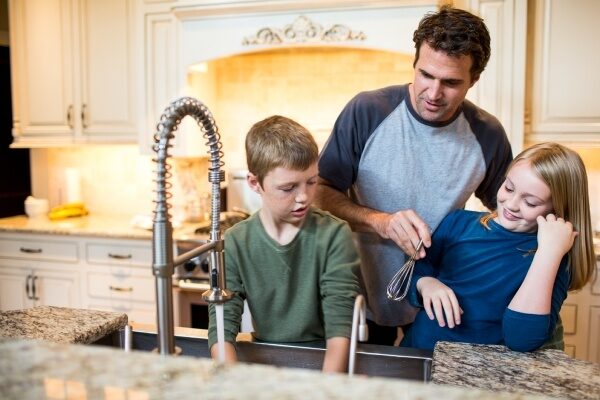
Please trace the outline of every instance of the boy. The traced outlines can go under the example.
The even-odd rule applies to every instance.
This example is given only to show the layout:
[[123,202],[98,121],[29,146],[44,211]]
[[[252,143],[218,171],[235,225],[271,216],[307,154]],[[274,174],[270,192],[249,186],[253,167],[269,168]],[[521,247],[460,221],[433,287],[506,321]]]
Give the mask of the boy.
[[[304,127],[285,117],[273,116],[255,124],[248,133],[245,144],[249,171],[247,181],[250,187],[262,197],[262,208],[246,220],[229,229],[225,235],[225,259],[227,288],[235,292],[234,299],[224,304],[225,361],[236,362],[235,338],[239,330],[244,298],[248,303],[255,329],[253,336],[257,340],[271,342],[300,342],[326,339],[326,351],[323,366],[323,372],[343,372],[347,369],[348,351],[354,300],[358,292],[357,272],[359,261],[348,224],[326,212],[311,207],[316,192],[318,172],[318,148],[312,136]],[[212,357],[218,359],[215,311],[211,305],[209,329],[209,345]]]

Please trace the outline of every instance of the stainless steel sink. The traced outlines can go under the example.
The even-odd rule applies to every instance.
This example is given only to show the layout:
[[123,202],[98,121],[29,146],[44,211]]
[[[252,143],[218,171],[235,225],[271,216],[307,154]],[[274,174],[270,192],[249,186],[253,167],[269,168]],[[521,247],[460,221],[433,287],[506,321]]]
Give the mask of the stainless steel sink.
[[[432,360],[432,352],[415,349],[363,344],[358,344],[355,366],[355,374],[373,376],[415,380],[425,382],[430,381]],[[324,342],[288,344],[280,344],[249,342],[238,342],[238,359],[243,362],[265,364],[276,366],[294,368],[321,369],[324,353]],[[209,358],[207,339],[196,337],[176,335],[175,344],[182,349],[182,355]],[[156,333],[134,331],[132,337],[132,350],[152,351],[157,345]]]

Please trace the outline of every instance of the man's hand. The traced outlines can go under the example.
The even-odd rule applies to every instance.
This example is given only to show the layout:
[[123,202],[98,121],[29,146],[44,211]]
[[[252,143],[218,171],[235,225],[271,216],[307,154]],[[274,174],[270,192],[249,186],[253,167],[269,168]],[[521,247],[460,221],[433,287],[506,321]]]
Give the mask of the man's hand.
[[430,320],[437,319],[439,326],[444,328],[446,320],[449,328],[453,328],[461,323],[461,315],[463,311],[460,307],[454,291],[434,277],[422,277],[417,282],[416,287],[422,297],[424,308]]
[[377,214],[376,232],[383,238],[393,240],[403,251],[406,255],[411,256],[415,253],[418,242],[422,239],[424,245],[416,256],[416,260],[425,257],[425,248],[431,246],[431,234],[428,226],[414,210],[409,209],[398,211],[392,214],[381,213]]

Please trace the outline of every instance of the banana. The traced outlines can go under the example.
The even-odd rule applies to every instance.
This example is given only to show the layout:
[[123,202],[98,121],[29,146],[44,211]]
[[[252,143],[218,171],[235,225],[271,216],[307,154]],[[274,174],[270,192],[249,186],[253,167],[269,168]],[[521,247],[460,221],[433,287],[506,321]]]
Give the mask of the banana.
[[67,203],[56,206],[52,208],[50,212],[56,212],[67,209],[85,209],[85,204],[82,202],[70,202],[72,203]]
[[[89,212],[82,203],[77,204],[79,205],[73,207],[65,208],[65,205],[58,206],[53,208],[48,214],[48,218],[51,220],[57,220],[74,217],[79,217],[87,215]],[[76,204],[75,202],[70,204]]]

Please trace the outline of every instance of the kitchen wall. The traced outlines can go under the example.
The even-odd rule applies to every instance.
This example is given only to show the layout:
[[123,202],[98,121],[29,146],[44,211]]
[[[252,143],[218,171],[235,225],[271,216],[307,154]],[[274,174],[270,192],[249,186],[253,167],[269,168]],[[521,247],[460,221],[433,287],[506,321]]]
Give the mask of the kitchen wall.
[[[323,49],[317,47],[278,50],[240,55],[212,61],[191,69],[188,79],[188,91],[206,104],[214,115],[222,137],[226,170],[245,167],[244,137],[253,122],[274,114],[281,114],[297,120],[311,130],[320,146],[324,144],[339,113],[348,100],[360,91],[406,82],[412,80],[412,56],[381,51],[340,48]],[[131,215],[151,212],[153,195],[152,191],[153,167],[150,156],[141,156],[134,145],[113,146],[83,146],[70,148],[32,149],[32,184],[34,196],[48,198],[52,206],[63,202],[65,190],[62,179],[65,168],[77,168],[80,172],[83,198],[91,212]],[[182,216],[185,212],[185,206],[195,194],[200,196],[208,190],[206,159],[173,158],[173,202],[175,214]]]
[[[406,82],[412,79],[412,54],[400,54],[374,50],[343,48],[295,47],[239,55],[210,61],[190,68],[187,92],[206,103],[213,113],[221,132],[227,169],[245,167],[244,141],[245,133],[254,122],[273,114],[281,114],[295,119],[309,128],[320,145],[324,143],[339,112],[349,99],[360,91]],[[140,155],[136,145],[84,146],[74,148],[32,149],[32,187],[34,196],[50,198],[51,205],[60,204],[64,193],[61,178],[65,168],[77,167],[80,171],[83,197],[92,212],[118,214],[129,216],[139,213],[149,214],[152,209],[153,166],[150,157]],[[174,212],[181,216],[190,198],[201,195],[209,189],[206,180],[206,159],[174,159]],[[588,169],[593,222],[600,220],[600,148],[575,148],[582,156]]]
[[402,54],[383,51],[345,48],[297,47],[244,54],[220,59],[202,64],[199,72],[191,72],[188,77],[188,93],[206,102],[214,115],[223,138],[226,165],[233,168],[245,167],[244,137],[252,124],[271,115],[278,114],[293,118],[308,128],[314,135],[320,147],[324,144],[339,113],[346,103],[358,92],[395,84],[411,82],[413,74],[413,55]]

